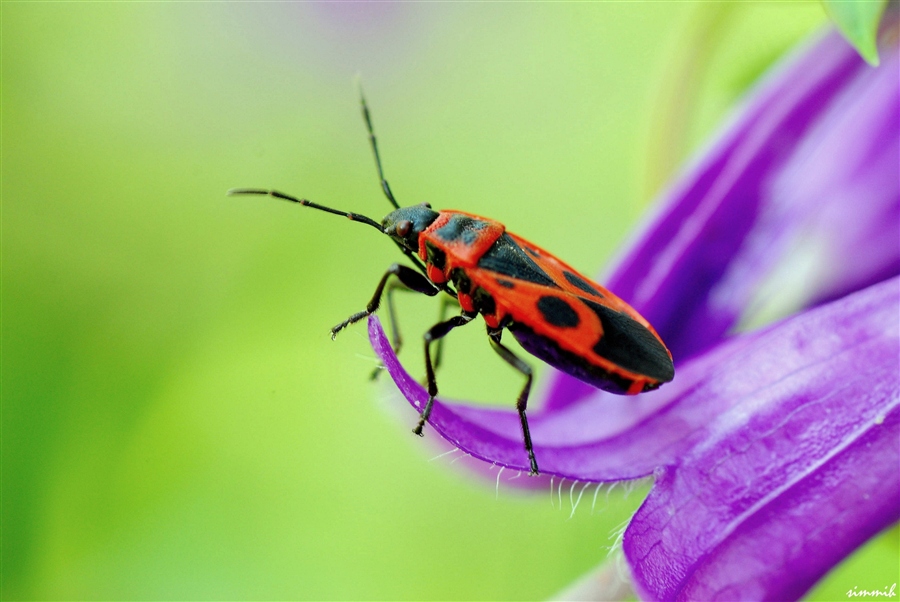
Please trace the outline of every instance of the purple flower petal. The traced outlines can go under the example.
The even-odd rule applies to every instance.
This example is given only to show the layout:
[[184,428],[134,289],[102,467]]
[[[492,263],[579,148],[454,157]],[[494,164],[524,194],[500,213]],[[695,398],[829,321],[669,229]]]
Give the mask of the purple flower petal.
[[702,382],[678,401],[679,406],[707,403],[709,397],[717,397],[722,410],[704,429],[703,443],[690,450],[672,466],[659,471],[653,489],[626,532],[623,546],[638,588],[647,598],[672,600],[797,599],[840,560],[873,535],[900,518],[900,416],[900,279],[895,278],[787,321],[764,332],[738,338],[714,351],[716,369],[712,381]]
[[[678,364],[714,345],[740,325],[757,325],[863,288],[900,272],[900,180],[896,166],[900,163],[898,53],[896,41],[884,51],[882,68],[870,69],[836,32],[830,34],[769,76],[752,95],[718,139],[659,202],[657,212],[627,250],[604,284],[635,307],[658,331]],[[593,388],[565,374],[556,373],[545,408],[559,408],[596,392]]]

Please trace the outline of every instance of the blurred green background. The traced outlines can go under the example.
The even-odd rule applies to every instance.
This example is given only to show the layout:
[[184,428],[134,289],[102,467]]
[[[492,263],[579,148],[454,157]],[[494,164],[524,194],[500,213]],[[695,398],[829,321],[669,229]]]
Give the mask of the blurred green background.
[[[2,3],[2,598],[537,599],[547,597],[604,560],[614,537],[643,495],[601,494],[594,513],[587,500],[573,513],[565,484],[562,509],[545,491],[528,493],[472,475],[439,454],[430,433],[423,442],[410,434],[415,412],[395,399],[388,378],[373,385],[367,378],[375,363],[361,325],[330,341],[327,329],[364,305],[396,249],[375,233],[331,216],[263,198],[225,198],[231,186],[271,187],[380,219],[386,212],[360,115],[353,76],[361,75],[373,114],[388,179],[402,205],[420,202],[490,215],[590,274],[601,269],[673,169],[709,134],[746,87],[786,49],[826,22],[818,3],[733,4],[99,3]],[[489,351],[479,327],[449,339],[441,389],[449,397],[510,404],[521,381]],[[412,342],[438,313],[433,299],[401,299],[402,325]],[[422,362],[415,344],[400,357],[418,374]]]

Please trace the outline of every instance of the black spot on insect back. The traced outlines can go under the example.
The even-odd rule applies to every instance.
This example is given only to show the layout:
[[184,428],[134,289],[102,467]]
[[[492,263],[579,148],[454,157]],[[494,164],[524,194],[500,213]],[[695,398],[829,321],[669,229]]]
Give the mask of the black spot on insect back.
[[567,271],[563,271],[564,276],[569,283],[581,290],[589,294],[602,297],[602,296],[595,288],[592,284],[574,273]]
[[514,278],[553,288],[558,289],[558,285],[537,265],[509,235],[503,233],[478,262],[478,267]]
[[554,296],[547,295],[539,298],[536,305],[543,318],[549,323],[554,326],[566,328],[572,328],[577,326],[580,321],[578,314],[564,299]]

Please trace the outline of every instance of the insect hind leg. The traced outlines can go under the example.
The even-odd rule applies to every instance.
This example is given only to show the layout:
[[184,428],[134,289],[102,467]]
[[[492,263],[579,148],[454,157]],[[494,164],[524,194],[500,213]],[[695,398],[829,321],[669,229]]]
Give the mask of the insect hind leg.
[[493,331],[489,329],[488,334],[492,348],[510,365],[526,377],[526,382],[517,399],[516,407],[519,414],[523,434],[525,449],[528,455],[530,467],[530,474],[534,476],[540,474],[535,456],[526,414],[527,402],[532,384],[533,372],[531,367],[500,342],[502,330]]

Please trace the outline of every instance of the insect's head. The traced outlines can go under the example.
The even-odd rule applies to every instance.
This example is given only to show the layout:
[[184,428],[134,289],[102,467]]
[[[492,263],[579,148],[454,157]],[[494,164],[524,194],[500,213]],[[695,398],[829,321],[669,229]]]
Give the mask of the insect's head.
[[383,232],[389,236],[405,248],[415,253],[418,252],[419,246],[418,239],[420,234],[437,219],[438,213],[432,210],[426,202],[418,205],[400,208],[390,213],[383,219],[381,224]]

